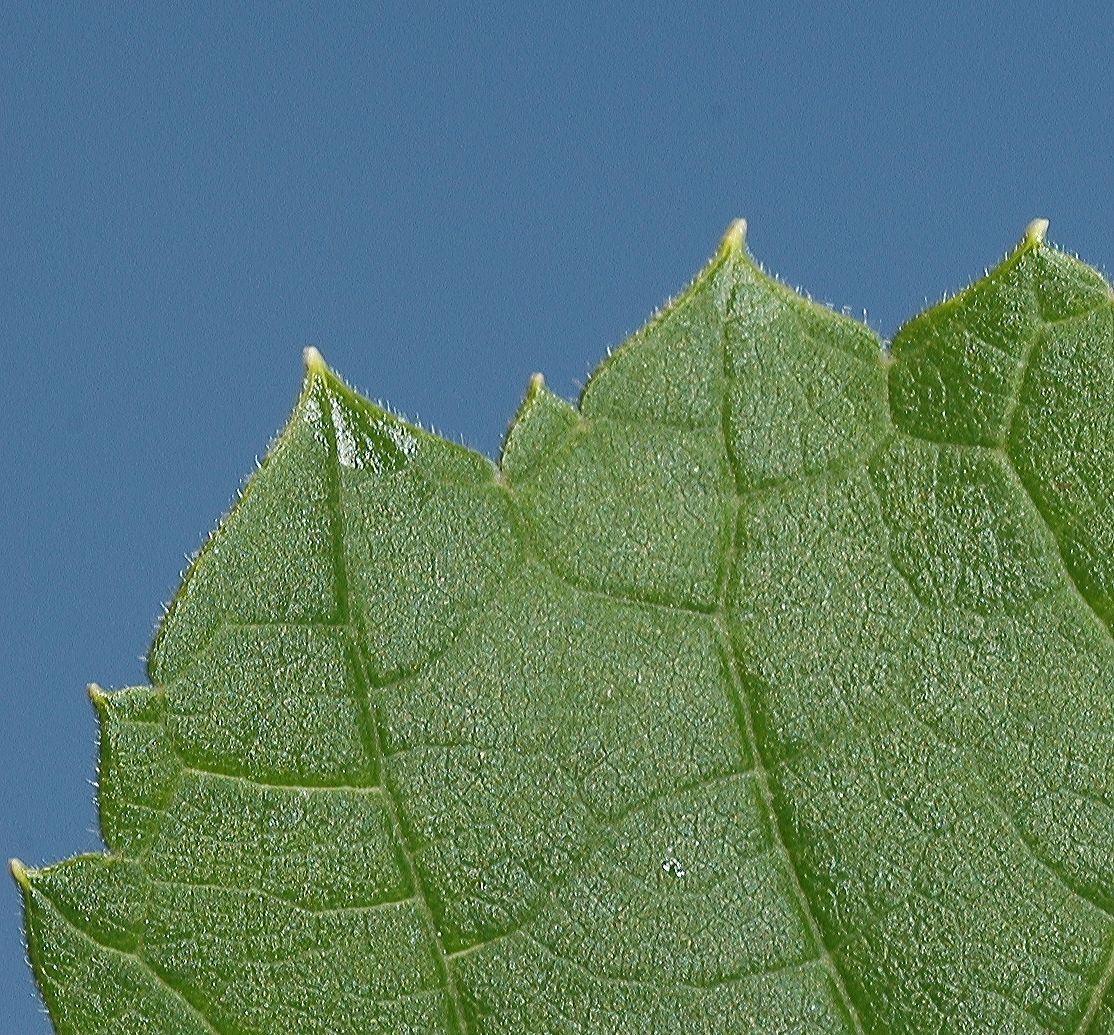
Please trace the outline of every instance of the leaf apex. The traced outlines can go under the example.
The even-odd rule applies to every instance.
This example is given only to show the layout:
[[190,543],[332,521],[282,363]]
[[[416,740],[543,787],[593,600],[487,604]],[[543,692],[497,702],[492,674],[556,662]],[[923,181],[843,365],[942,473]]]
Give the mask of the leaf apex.
[[322,374],[330,372],[328,366],[319,350],[315,346],[309,345],[303,351],[303,360],[307,373],[311,374],[315,373]]
[[1023,243],[1026,246],[1030,246],[1039,245],[1044,243],[1049,225],[1049,219],[1041,217],[1032,220],[1028,225],[1025,232]]
[[9,870],[13,878],[22,889],[27,890],[30,888],[30,881],[31,871],[22,861],[17,858],[11,858],[9,861]]
[[720,254],[724,256],[740,252],[745,246],[747,230],[747,221],[742,218],[735,218],[728,226],[722,238],[719,250]]

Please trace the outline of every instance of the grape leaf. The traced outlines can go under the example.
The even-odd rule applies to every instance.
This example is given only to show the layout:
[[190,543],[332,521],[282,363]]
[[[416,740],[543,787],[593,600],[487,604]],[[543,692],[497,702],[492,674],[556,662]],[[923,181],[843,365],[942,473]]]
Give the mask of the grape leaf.
[[187,575],[149,654],[150,687],[91,692],[101,723],[99,811],[107,850],[37,871],[12,863],[24,896],[29,957],[59,1033],[542,1035],[546,1033],[1109,1033],[1114,1026],[1114,310],[1101,275],[1046,245],[1042,220],[985,279],[908,323],[888,349],[866,327],[805,300],[759,270],[736,223],[694,284],[601,366],[574,407],[533,380],[496,464],[414,427],[351,392],[310,349],[304,389],[287,429]]

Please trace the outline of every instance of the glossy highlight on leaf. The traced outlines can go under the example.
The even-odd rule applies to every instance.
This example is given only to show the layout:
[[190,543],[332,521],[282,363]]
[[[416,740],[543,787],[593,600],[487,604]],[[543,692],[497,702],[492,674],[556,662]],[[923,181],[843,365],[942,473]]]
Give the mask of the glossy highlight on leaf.
[[737,1035],[741,1033],[1114,1033],[1114,304],[1100,274],[1046,244],[1041,220],[986,278],[912,320],[887,348],[868,328],[802,298],[753,263],[739,222],[689,288],[604,362],[573,406],[533,379],[496,464],[407,423],[353,393],[310,348],[303,391],[287,428],[189,572],[149,653],[150,686],[90,693],[101,723],[99,806],[106,851],[41,869],[11,864],[24,896],[29,957],[56,1029],[69,1035],[325,1035]]

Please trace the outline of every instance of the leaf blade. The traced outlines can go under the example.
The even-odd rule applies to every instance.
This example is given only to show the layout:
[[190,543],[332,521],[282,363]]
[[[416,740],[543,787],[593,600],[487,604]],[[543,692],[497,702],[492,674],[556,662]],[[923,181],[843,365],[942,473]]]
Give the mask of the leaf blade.
[[[805,300],[759,271],[736,228],[687,292],[603,364],[574,408],[534,382],[507,437],[501,467],[424,433],[354,395],[312,354],[296,414],[240,502],[193,567],[152,648],[152,688],[93,696],[102,719],[102,822],[110,857],[23,874],[31,953],[51,1014],[69,1030],[94,1032],[125,1011],[135,1030],[427,1032],[706,1031],[1107,1031],[1110,1018],[1112,838],[1110,575],[1103,551],[1114,522],[1108,385],[1091,386],[1096,362],[1114,363],[1109,292],[1100,276],[1030,237],[980,284],[910,323],[887,355],[868,329]],[[72,975],[102,968],[126,994],[90,998]],[[1076,398],[1088,411],[1087,433],[1056,437]],[[1054,488],[1067,462],[1087,477],[1082,496]]]

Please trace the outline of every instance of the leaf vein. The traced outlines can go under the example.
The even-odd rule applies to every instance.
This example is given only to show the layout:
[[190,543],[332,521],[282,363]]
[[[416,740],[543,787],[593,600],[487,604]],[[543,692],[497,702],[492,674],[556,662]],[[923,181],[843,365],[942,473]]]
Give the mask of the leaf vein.
[[[752,752],[755,778],[771,823],[771,834],[777,852],[782,858],[799,908],[807,924],[818,955],[822,960],[847,1019],[856,1033],[864,1035],[865,1030],[859,1009],[854,1002],[806,893],[796,863],[789,850],[769,780],[769,771],[756,733],[752,707],[743,682],[739,659],[733,645],[727,623],[727,595],[737,562],[738,535],[733,533],[727,538],[721,594],[714,620],[723,642],[722,647],[728,664],[740,735]],[[738,460],[731,445],[730,422],[730,399],[727,388],[730,379],[729,324],[725,319],[721,341],[721,431],[725,453],[736,482],[736,497],[743,497],[745,489]],[[727,301],[727,313],[733,309],[735,293],[734,287]]]
[[1114,938],[1112,938],[1110,956],[1104,971],[1095,985],[1079,1024],[1072,1035],[1089,1035],[1107,994],[1114,986]]
[[136,961],[154,980],[161,987],[168,991],[175,1000],[181,1003],[187,1012],[191,1016],[213,1035],[227,1035],[215,1023],[145,957],[140,953],[112,945],[96,937],[93,933],[74,922],[71,918],[61,911],[50,897],[38,891],[40,896],[73,931],[101,950]]
[[460,958],[519,934],[525,935],[530,925],[541,916],[546,908],[552,904],[557,894],[574,879],[601,848],[613,842],[625,822],[666,801],[696,790],[730,780],[753,776],[753,770],[741,770],[718,774],[688,782],[642,799],[608,821],[600,823],[593,836],[589,838],[577,857],[560,877],[548,885],[528,913],[512,927],[493,936],[476,942],[447,954],[449,960]]
[[340,464],[335,429],[330,421],[325,421],[329,460],[327,474],[328,479],[327,508],[329,512],[335,580],[340,615],[357,637],[359,646],[355,651],[355,672],[359,686],[361,730],[369,758],[374,762],[405,875],[414,894],[416,904],[430,932],[434,955],[455,1025],[461,1035],[468,1033],[461,997],[449,968],[444,943],[412,852],[408,845],[401,821],[399,804],[385,777],[385,759],[382,733],[371,697],[372,687],[362,647],[367,641],[352,602],[346,562],[344,509],[340,483]]

